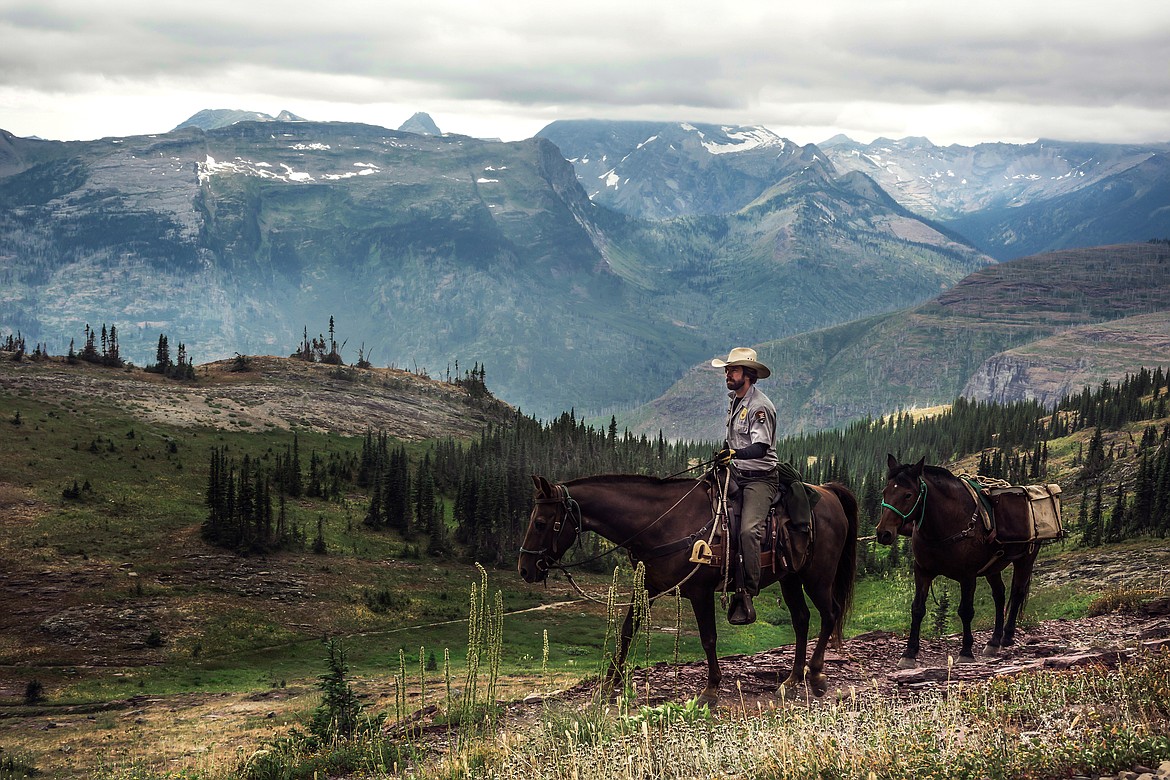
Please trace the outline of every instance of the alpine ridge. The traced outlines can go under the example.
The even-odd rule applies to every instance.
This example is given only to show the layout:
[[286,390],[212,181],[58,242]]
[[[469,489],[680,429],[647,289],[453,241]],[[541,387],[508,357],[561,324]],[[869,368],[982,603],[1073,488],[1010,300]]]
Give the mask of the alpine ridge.
[[[508,144],[456,135],[424,135],[353,123],[245,120],[207,130],[192,126],[166,134],[65,143],[0,136],[0,327],[61,355],[89,326],[116,325],[125,357],[147,363],[162,332],[202,363],[241,353],[287,355],[334,317],[351,361],[359,348],[371,362],[437,375],[475,362],[486,366],[493,393],[527,412],[549,417],[568,409],[600,413],[644,403],[664,390],[690,365],[727,349],[726,343],[775,339],[924,301],[991,260],[945,230],[912,214],[860,173],[837,178],[815,152],[747,133],[688,132],[707,155],[733,162],[723,147],[750,147],[769,157],[751,188],[730,187],[738,211],[654,219],[627,214],[590,199],[562,150],[543,137]],[[724,200],[695,192],[695,202]]]

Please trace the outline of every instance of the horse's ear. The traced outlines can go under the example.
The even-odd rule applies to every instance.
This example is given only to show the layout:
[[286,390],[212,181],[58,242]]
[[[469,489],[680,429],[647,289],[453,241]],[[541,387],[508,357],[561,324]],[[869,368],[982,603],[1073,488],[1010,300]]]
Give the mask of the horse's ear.
[[552,488],[547,479],[539,475],[532,475],[533,482],[538,495],[549,496],[553,493]]
[[887,453],[887,462],[888,474],[892,475],[895,470],[897,469],[900,464],[893,454]]
[[925,456],[917,462],[911,469],[912,475],[916,478],[920,478],[923,474],[925,463]]

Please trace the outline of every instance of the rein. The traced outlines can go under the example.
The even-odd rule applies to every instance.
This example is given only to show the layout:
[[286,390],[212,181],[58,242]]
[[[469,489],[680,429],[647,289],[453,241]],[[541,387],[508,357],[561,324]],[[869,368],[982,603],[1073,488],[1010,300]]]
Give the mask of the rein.
[[[651,522],[644,526],[624,541],[611,549],[585,560],[569,564],[549,564],[548,568],[555,568],[563,571],[573,567],[578,567],[610,555],[618,549],[625,549],[640,536],[653,527],[680,505],[696,489],[702,484],[702,480],[696,480],[695,484],[672,505]],[[571,506],[576,507],[577,531],[577,540],[579,544],[582,531],[581,511],[579,505],[569,494],[567,487],[563,485],[557,485],[558,492],[563,491],[563,498],[536,499],[536,503],[563,503],[567,508]],[[542,555],[544,551],[526,551],[522,548],[521,552],[528,552]],[[554,535],[560,528],[554,525]]]

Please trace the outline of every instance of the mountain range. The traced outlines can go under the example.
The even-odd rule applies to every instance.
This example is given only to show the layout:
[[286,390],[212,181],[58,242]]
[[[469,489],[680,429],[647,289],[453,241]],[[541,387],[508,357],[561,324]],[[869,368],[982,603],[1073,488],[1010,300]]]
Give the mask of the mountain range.
[[851,172],[863,174],[903,208],[950,231],[999,261],[1064,248],[1114,244],[1170,235],[1170,143],[1143,145],[1082,143],[1042,140],[1029,144],[986,143],[971,147],[939,147],[922,138],[878,139],[865,145],[840,135],[816,145],[799,146],[762,127],[736,127],[696,124],[575,120],[554,122],[537,134],[553,141],[573,163],[585,188],[594,200],[628,214],[654,219],[737,211],[763,195],[778,178],[808,166],[816,166],[837,178]]
[[[1085,186],[1036,181],[1015,203],[991,195],[993,172],[983,182],[985,208],[953,193],[927,209],[923,192],[882,182],[890,167],[868,171],[846,142],[799,146],[762,129],[674,123],[557,122],[527,141],[505,143],[436,132],[418,115],[414,132],[357,124],[200,113],[169,134],[62,143],[0,135],[0,332],[17,332],[59,354],[90,325],[117,324],[124,355],[148,363],[161,332],[201,362],[245,354],[287,354],[335,318],[344,356],[436,375],[482,363],[494,393],[529,412],[550,417],[570,408],[593,415],[640,413],[693,367],[736,345],[765,344],[848,327],[930,301],[1007,252],[1004,242],[971,239],[960,229],[982,218],[986,237],[1020,208],[1046,216],[1049,240],[1061,243],[1108,233],[1114,243],[1170,234],[1156,205],[1166,185],[1158,175],[1164,149],[1115,155]],[[807,426],[838,423],[854,407],[843,403],[839,413],[809,412]],[[1012,221],[1020,245],[1040,240]],[[1096,225],[1093,216],[1117,212],[1128,217]],[[1067,198],[1058,220],[1045,204]],[[911,171],[909,151],[897,170]]]

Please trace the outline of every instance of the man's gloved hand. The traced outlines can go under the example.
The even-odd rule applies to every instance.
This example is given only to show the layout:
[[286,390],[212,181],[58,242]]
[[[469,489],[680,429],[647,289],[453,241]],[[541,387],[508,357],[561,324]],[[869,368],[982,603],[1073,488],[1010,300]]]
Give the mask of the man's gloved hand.
[[714,453],[713,460],[716,466],[721,467],[728,467],[730,464],[736,450],[729,448],[724,448]]

